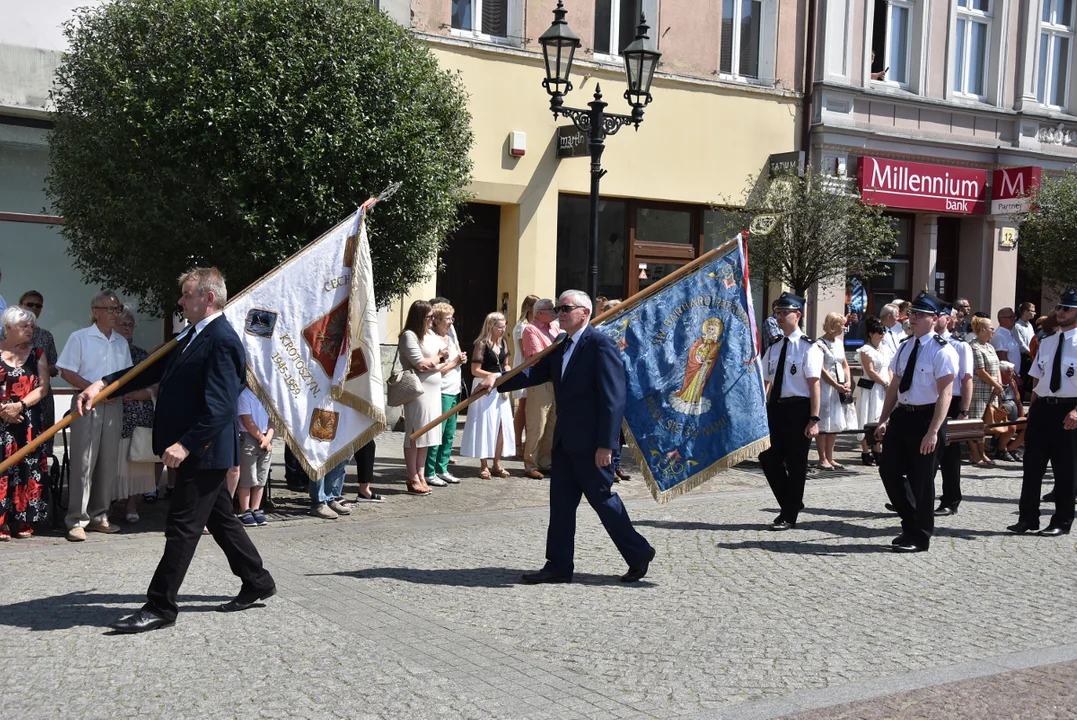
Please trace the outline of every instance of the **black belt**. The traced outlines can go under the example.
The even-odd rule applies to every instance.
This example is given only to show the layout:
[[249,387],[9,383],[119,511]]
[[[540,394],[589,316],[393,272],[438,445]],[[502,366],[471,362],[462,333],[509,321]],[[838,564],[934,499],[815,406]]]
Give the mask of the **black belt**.
[[1058,404],[1062,405],[1071,404],[1077,405],[1077,397],[1066,397],[1042,396],[1037,399],[1043,401],[1048,404]]
[[799,402],[808,402],[810,398],[798,396],[791,396],[789,397],[783,397],[770,401],[773,403],[782,403],[780,404]]
[[902,410],[908,412],[918,412],[930,410],[934,408],[935,404],[914,405],[898,404],[895,409],[898,410]]

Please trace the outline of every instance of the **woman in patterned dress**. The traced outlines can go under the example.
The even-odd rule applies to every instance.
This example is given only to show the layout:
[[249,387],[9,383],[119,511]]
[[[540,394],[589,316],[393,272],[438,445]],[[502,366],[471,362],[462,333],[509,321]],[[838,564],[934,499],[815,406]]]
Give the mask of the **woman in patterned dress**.
[[[21,307],[13,306],[6,309],[0,317],[0,324],[5,328],[5,336],[0,342],[0,445],[6,460],[41,433],[38,424],[32,421],[29,409],[42,401],[49,391],[49,364],[42,349],[31,346],[36,318],[32,312]],[[32,524],[45,521],[50,513],[47,498],[47,461],[40,447],[0,475],[0,541],[10,540],[13,535],[17,538],[29,538],[33,533]]]
[[[974,364],[973,387],[973,394],[969,412],[969,418],[979,418],[983,416],[987,405],[1003,393],[998,356],[990,341],[996,327],[990,318],[974,317],[972,321],[972,331],[975,336],[970,343],[973,353]],[[984,442],[969,440],[970,458],[972,466],[988,468],[996,466],[984,454]]]

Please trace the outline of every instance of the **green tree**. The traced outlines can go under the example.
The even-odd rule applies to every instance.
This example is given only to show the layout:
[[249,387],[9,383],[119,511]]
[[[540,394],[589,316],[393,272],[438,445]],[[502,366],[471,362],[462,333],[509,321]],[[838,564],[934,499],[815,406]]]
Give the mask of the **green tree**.
[[794,174],[780,174],[772,178],[751,178],[740,210],[728,215],[740,226],[723,229],[735,231],[754,225],[752,229],[773,226],[768,234],[752,232],[747,239],[752,270],[758,270],[770,281],[778,281],[803,297],[812,285],[844,287],[850,276],[871,276],[884,270],[878,261],[891,256],[897,250],[897,233],[892,223],[884,214],[884,207],[864,204],[857,195],[848,192],[844,182],[833,176],[819,173],[809,167],[801,178]]
[[1029,210],[1015,217],[1021,225],[1018,243],[1021,257],[1030,269],[1039,274],[1049,283],[1061,287],[1077,285],[1077,173],[1070,171],[1056,178],[1044,177],[1038,188],[1034,188],[1030,194]]
[[359,204],[394,181],[403,182],[399,192],[371,214],[370,230],[376,297],[382,305],[424,277],[446,234],[458,225],[458,207],[467,197],[472,137],[466,95],[459,77],[440,69],[427,47],[366,0],[118,0],[78,11],[64,29],[71,46],[56,75],[52,99],[55,107],[47,188],[56,211],[67,219],[63,231],[75,263],[88,282],[106,284],[140,299],[144,309],[165,315],[175,307],[177,275],[194,264],[220,266],[235,293],[352,212]]

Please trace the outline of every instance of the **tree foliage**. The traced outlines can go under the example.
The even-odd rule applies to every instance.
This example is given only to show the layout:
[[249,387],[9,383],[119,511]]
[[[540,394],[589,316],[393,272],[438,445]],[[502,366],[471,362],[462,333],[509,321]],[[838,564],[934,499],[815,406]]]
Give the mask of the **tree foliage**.
[[1015,218],[1020,222],[1019,249],[1022,260],[1033,271],[1052,284],[1065,287],[1077,285],[1077,173],[1070,171],[1056,178],[1043,177],[1041,184],[1030,193],[1029,210]]
[[802,178],[790,173],[763,179],[750,178],[742,209],[735,213],[742,227],[748,227],[752,219],[764,215],[776,215],[773,230],[768,234],[751,234],[748,239],[751,266],[771,281],[777,281],[792,288],[796,294],[803,296],[812,285],[843,287],[850,276],[870,276],[881,271],[880,260],[892,256],[897,248],[897,234],[892,222],[883,214],[884,207],[864,204],[858,196],[847,192],[843,181],[817,172],[809,167]]
[[118,0],[78,11],[64,29],[71,46],[56,75],[53,93],[55,128],[50,137],[51,171],[46,183],[56,211],[67,219],[63,231],[75,263],[88,282],[103,283],[140,298],[144,309],[165,315],[175,307],[177,275],[194,264],[212,264],[222,268],[234,293],[261,276],[395,180],[404,183],[398,193],[372,213],[369,227],[377,302],[384,304],[425,276],[447,233],[458,225],[457,208],[466,198],[472,137],[466,95],[459,77],[441,70],[427,47],[366,0]]

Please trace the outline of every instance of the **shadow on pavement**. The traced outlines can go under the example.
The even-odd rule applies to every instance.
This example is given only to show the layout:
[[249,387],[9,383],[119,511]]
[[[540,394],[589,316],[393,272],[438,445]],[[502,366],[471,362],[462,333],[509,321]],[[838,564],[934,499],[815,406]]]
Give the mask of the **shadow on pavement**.
[[[889,544],[829,544],[814,542],[800,542],[793,540],[753,540],[744,542],[726,543],[720,542],[716,543],[716,548],[731,550],[764,550],[778,553],[808,555],[838,555],[891,552]],[[892,531],[887,535],[894,535]]]
[[[462,587],[507,588],[522,584],[520,580],[521,575],[532,570],[491,567],[476,568],[422,569],[394,567],[385,567],[330,573],[312,573],[308,576],[330,575],[363,579],[390,579],[420,584],[441,585]],[[572,580],[573,584],[602,585],[618,585],[642,587],[655,587],[654,583],[644,581],[628,584],[621,584],[617,575],[602,575],[587,573],[575,573]]]
[[[45,631],[65,629],[82,626],[104,627],[121,617],[136,611],[145,601],[145,595],[84,592],[80,591],[56,596],[33,599],[0,607],[0,625],[25,628],[34,631]],[[231,596],[183,595],[178,598],[181,612],[214,612],[218,604],[231,600]],[[212,603],[192,606],[185,604],[194,601],[202,601]]]

